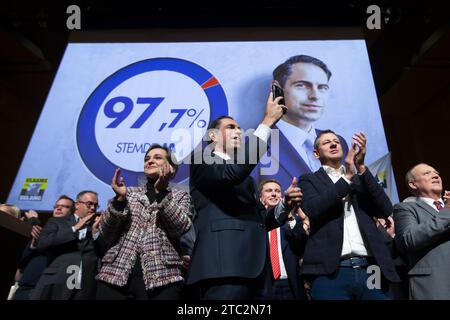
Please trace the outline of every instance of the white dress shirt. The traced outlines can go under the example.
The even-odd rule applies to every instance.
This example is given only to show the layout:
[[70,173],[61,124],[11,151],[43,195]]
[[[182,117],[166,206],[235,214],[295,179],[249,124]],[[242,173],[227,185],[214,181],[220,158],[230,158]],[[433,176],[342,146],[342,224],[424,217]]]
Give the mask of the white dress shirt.
[[[343,244],[341,253],[341,257],[345,258],[353,256],[371,256],[368,246],[365,245],[358,223],[357,219],[351,200],[350,194],[342,199],[344,210],[343,240]],[[337,170],[331,167],[324,165],[323,167],[330,179],[335,183],[342,177],[348,184],[352,183],[345,176],[345,168],[343,165]]]

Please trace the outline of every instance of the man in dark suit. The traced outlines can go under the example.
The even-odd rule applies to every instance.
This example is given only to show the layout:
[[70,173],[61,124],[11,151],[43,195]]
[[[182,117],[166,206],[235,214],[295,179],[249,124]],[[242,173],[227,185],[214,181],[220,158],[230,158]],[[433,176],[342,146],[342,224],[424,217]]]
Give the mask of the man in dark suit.
[[[303,300],[306,298],[303,285],[303,281],[300,277],[300,260],[303,256],[304,249],[307,239],[307,232],[309,231],[308,222],[301,220],[298,216],[294,215],[289,217],[287,222],[283,226],[273,229],[269,232],[270,256],[272,275],[272,285],[271,294],[269,298],[273,300]],[[259,185],[259,189],[260,201],[267,210],[276,207],[282,199],[281,185],[275,180],[270,179],[262,181]],[[305,220],[308,217],[303,216]]]
[[[30,210],[25,213],[26,221],[32,225],[31,236],[32,240],[25,248],[20,259],[18,269],[20,273],[19,287],[14,296],[14,300],[29,300],[34,289],[47,265],[47,256],[36,249],[36,244],[39,238],[42,229],[40,220],[38,218],[38,213],[32,210]],[[55,203],[52,215],[54,217],[65,217],[74,213],[74,200],[65,195],[61,195]]]
[[44,271],[32,295],[32,299],[43,300],[74,300],[95,299],[95,282],[94,278],[97,271],[98,255],[93,239],[98,236],[98,229],[99,217],[95,217],[98,202],[97,193],[92,191],[82,191],[77,195],[74,214],[65,217],[51,218],[43,228],[37,243],[37,249],[47,255],[48,265]]
[[359,299],[389,299],[387,280],[393,282],[399,281],[390,253],[374,223],[373,217],[387,218],[392,211],[392,206],[388,197],[364,164],[366,149],[366,139],[364,133],[355,133],[351,149],[345,159],[345,166],[341,165],[343,154],[342,147],[336,134],[331,129],[320,133],[314,144],[314,156],[321,161],[322,167],[314,173],[301,176],[299,182],[303,195],[302,208],[309,218],[311,228],[309,237],[305,250],[302,273],[310,279],[312,288],[311,293],[312,299],[331,299],[336,300]]
[[250,173],[267,147],[266,142],[271,133],[270,128],[282,117],[283,107],[278,104],[280,98],[273,100],[271,93],[266,106],[264,119],[255,131],[249,135],[249,141],[244,144],[241,128],[234,119],[228,116],[223,116],[211,122],[208,132],[208,137],[212,142],[199,154],[194,154],[190,175],[190,190],[197,214],[194,222],[196,234],[196,241],[192,254],[188,274],[187,284],[198,284],[202,299],[248,299],[263,296],[269,274],[266,269],[267,249],[267,231],[278,226],[286,220],[288,211],[301,200],[301,194],[297,186],[290,186],[283,201],[278,207],[267,212],[258,204],[256,187]]
[[415,199],[395,205],[394,210],[394,216],[396,227],[396,235],[395,239],[399,249],[407,259],[408,265],[409,287],[409,298],[416,300],[450,300],[450,275],[449,271],[450,261],[450,194],[446,191],[442,199],[443,186],[441,178],[434,168],[421,162],[408,171],[406,175],[407,186]]
[[[296,55],[288,59],[273,71],[273,82],[283,88],[287,111],[273,129],[279,129],[278,134],[273,134],[270,142],[270,149],[252,173],[257,182],[270,178],[275,179],[283,185],[289,185],[293,176],[314,172],[320,168],[320,162],[313,156],[313,144],[316,137],[322,130],[315,128],[315,124],[321,117],[327,104],[329,93],[329,80],[332,74],[324,62],[316,58],[306,55]],[[345,156],[348,151],[348,146],[342,137],[338,135]]]

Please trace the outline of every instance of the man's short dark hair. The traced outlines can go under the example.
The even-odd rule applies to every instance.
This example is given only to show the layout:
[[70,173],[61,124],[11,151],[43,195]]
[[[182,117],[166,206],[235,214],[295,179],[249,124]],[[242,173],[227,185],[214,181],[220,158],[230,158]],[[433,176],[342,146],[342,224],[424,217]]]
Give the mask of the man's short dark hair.
[[325,134],[331,133],[335,135],[336,136],[338,135],[333,131],[329,129],[326,130],[324,130],[320,132],[317,136],[314,141],[314,149],[317,149],[318,147],[318,145],[320,137],[324,135]]
[[63,195],[60,196],[56,201],[56,203],[61,200],[63,200],[61,199],[67,200],[71,202],[71,213],[73,213],[75,209],[75,201],[71,198],[68,196],[63,194]]
[[173,178],[176,174],[178,169],[178,163],[175,157],[172,153],[171,149],[166,146],[163,146],[159,144],[155,143],[148,148],[148,149],[145,154],[146,157],[150,151],[154,149],[162,149],[166,151],[167,155],[166,160],[167,158],[167,160],[174,170],[174,172],[172,176]]
[[209,137],[209,133],[211,130],[218,129],[220,126],[222,120],[225,119],[229,119],[234,120],[231,116],[223,115],[218,117],[212,121],[210,123],[207,130],[207,138],[208,144],[212,143],[212,141]]
[[88,190],[84,190],[80,192],[79,192],[76,197],[76,201],[79,201],[83,195],[87,194],[88,193],[95,194],[98,198],[98,193],[94,191]]
[[292,65],[299,63],[310,63],[315,65],[320,68],[326,73],[328,80],[331,78],[332,73],[324,62],[316,58],[306,55],[297,55],[292,57],[291,57],[274,69],[273,74],[273,79],[278,81],[278,82],[282,88],[284,87],[286,82],[292,71]]
[[212,121],[211,122],[208,127],[208,130],[213,129],[218,129],[220,126],[221,120],[225,119],[229,119],[234,120],[231,116],[223,115],[222,115]]
[[281,190],[281,187],[282,189],[280,182],[276,181],[278,180],[272,179],[268,179],[261,181],[258,186],[259,193],[260,195],[265,184],[270,183],[275,183],[279,185]]

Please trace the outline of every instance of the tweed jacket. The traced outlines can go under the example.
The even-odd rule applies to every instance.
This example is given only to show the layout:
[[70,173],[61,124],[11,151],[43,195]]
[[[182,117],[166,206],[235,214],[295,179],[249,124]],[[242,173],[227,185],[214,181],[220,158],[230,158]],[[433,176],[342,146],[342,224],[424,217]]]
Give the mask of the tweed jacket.
[[168,192],[160,203],[150,202],[147,196],[145,187],[127,187],[126,205],[121,208],[114,199],[110,200],[100,225],[100,234],[109,245],[109,249],[103,257],[100,271],[96,279],[118,286],[125,286],[138,256],[140,255],[144,281],[147,290],[183,280],[182,271],[182,262],[179,243],[181,235],[189,230],[191,225],[190,196],[185,191],[168,188]]

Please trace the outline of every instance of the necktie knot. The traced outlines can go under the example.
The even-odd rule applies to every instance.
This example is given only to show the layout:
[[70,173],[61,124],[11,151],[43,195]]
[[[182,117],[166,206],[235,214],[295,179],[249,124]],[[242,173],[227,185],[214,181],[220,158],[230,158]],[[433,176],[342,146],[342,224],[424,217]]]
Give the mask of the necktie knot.
[[440,211],[444,208],[443,207],[440,201],[435,201],[433,202],[436,207],[438,210],[439,211]]

